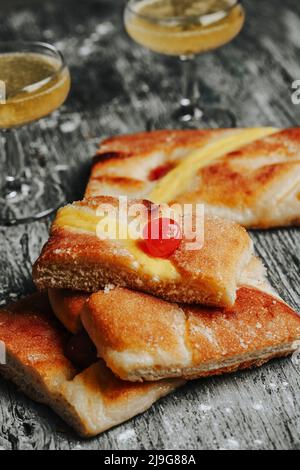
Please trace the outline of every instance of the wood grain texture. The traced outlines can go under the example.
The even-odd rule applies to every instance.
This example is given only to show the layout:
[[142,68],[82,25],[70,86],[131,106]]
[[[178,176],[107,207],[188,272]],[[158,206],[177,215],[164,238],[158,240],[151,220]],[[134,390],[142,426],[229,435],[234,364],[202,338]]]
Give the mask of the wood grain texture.
[[[61,111],[21,132],[22,141],[28,158],[36,158],[36,163],[53,175],[55,165],[60,165],[60,183],[66,202],[80,198],[88,175],[89,164],[99,139],[112,134],[131,132],[151,127],[151,118],[171,109],[178,96],[179,67],[175,59],[164,59],[133,44],[123,31],[122,20],[123,1],[97,0],[10,1],[0,3],[5,13],[0,16],[0,40],[16,39],[41,40],[56,43],[64,53],[71,68],[73,83],[71,95]],[[49,410],[32,402],[19,393],[13,385],[0,378],[0,449],[260,449],[300,449],[300,363],[289,359],[276,361],[258,370],[241,372],[230,376],[195,381],[154,405],[150,411],[92,440],[82,441]],[[287,126],[300,125],[300,107],[291,103],[292,82],[300,77],[300,0],[245,0],[248,21],[241,35],[233,43],[214,53],[199,58],[197,77],[205,105],[220,105],[234,113],[238,126],[264,125]],[[38,223],[6,229],[0,228],[0,301],[4,303],[32,291],[31,266],[47,237],[50,219]],[[257,252],[267,265],[271,282],[286,301],[299,311],[300,305],[299,256],[300,230],[294,228],[253,233]]]

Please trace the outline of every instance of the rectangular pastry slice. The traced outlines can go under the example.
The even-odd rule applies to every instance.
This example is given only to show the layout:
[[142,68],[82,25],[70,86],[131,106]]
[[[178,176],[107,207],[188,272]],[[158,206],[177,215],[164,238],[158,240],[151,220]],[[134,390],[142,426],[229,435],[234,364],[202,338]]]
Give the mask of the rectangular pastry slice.
[[[167,258],[153,257],[142,248],[139,240],[132,239],[128,231],[128,238],[121,239],[118,234],[112,238],[102,238],[102,227],[99,234],[99,225],[104,219],[96,215],[100,205],[106,204],[115,211],[118,219],[119,213],[119,200],[114,198],[98,197],[69,205],[59,210],[51,231],[51,235],[33,269],[33,278],[38,288],[59,288],[90,292],[95,292],[111,284],[146,292],[170,301],[226,306],[234,304],[237,287],[245,269],[253,254],[253,244],[245,229],[235,223],[214,217],[205,217],[202,226],[204,237],[203,246],[195,250],[190,250],[190,240],[185,238],[185,233],[178,248]],[[143,210],[141,225],[147,225],[150,215],[150,205],[149,201],[131,200],[128,204],[129,209],[138,204]],[[127,233],[126,221],[122,219],[120,223]]]
[[270,128],[253,129],[181,131],[181,130],[158,131],[113,137],[103,142],[95,158],[86,192],[87,197],[102,195],[144,197],[156,202],[204,203],[207,213],[233,220],[249,228],[266,228],[299,224],[300,216],[300,128],[281,130]]
[[259,366],[273,358],[287,355],[299,347],[300,333],[300,316],[280,299],[263,290],[250,286],[243,286],[238,289],[235,305],[226,309],[173,304],[151,296],[121,288],[116,288],[106,293],[102,291],[92,295],[87,302],[81,317],[84,326],[97,348],[99,356],[103,358],[110,369],[124,380],[137,381],[149,381],[169,377],[182,377],[189,379],[235,371],[244,368]]
[[56,316],[69,332],[75,334],[79,333],[82,329],[82,325],[80,317],[85,303],[89,296],[89,294],[82,292],[75,292],[70,290],[64,289],[48,289],[48,295],[49,301],[53,311]]
[[[54,314],[65,327],[69,331],[74,334],[78,334],[83,331],[83,327],[81,317],[86,302],[91,295],[84,292],[78,292],[66,289],[60,289],[50,288],[48,291],[48,298]],[[268,282],[266,276],[266,271],[260,259],[256,257],[252,257],[251,260],[243,272],[241,279],[241,284],[254,287],[268,293],[276,298],[276,293]],[[106,288],[106,291],[114,287],[112,286]]]
[[[188,179],[194,174],[197,168],[212,162],[229,151],[234,151],[251,142],[276,131],[272,128],[248,129],[172,130],[163,130],[116,136],[104,140],[94,158],[91,175],[86,191],[86,197],[93,197],[99,195],[119,196],[124,194],[130,197],[145,197],[154,192],[161,179],[170,171],[183,164],[188,167],[180,174],[179,190],[185,183],[189,187]],[[187,159],[196,151],[196,158],[193,157],[193,165],[186,164]],[[170,189],[167,185],[164,190],[169,193]]]
[[150,407],[159,398],[168,394],[183,383],[182,379],[163,380],[159,382],[136,384],[123,381],[115,377],[101,360],[82,371],[78,371],[65,356],[65,351],[70,335],[60,325],[56,320],[51,310],[46,294],[34,294],[21,301],[0,310],[0,340],[6,345],[7,363],[0,366],[0,373],[11,380],[30,397],[39,402],[49,406],[82,436],[94,436],[141,413]]

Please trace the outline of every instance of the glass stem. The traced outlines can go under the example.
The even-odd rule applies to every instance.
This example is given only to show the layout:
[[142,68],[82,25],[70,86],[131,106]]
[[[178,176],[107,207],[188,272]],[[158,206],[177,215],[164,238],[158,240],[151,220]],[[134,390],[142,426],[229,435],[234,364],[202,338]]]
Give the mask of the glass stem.
[[1,196],[8,199],[15,197],[21,190],[21,177],[24,166],[24,153],[16,129],[8,129],[2,131],[2,135],[0,137],[0,145],[1,159],[3,163],[3,169],[1,173]]
[[196,103],[196,102],[199,97],[199,92],[197,89],[197,84],[194,78],[195,76],[195,62],[193,54],[188,56],[180,56],[180,59],[182,67],[182,94],[180,102],[182,106],[189,106]]
[[182,68],[182,95],[180,101],[180,105],[179,109],[175,112],[175,116],[179,121],[183,122],[198,121],[202,118],[203,114],[197,103],[198,103],[200,95],[196,80],[195,79],[195,64],[194,55],[190,55],[186,56],[180,56]]

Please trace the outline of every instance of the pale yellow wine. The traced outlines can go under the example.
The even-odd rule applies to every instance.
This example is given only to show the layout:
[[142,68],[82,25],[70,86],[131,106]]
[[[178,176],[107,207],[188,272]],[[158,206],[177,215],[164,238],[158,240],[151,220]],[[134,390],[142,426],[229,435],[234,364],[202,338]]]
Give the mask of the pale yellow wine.
[[22,52],[18,53],[0,53],[0,85],[3,92],[3,84],[5,84],[5,100],[0,106],[0,128],[4,129],[19,126],[31,122],[49,114],[56,109],[63,103],[67,96],[70,88],[70,76],[67,68],[61,66],[61,62],[57,59],[40,53],[33,53]]
[[193,55],[215,49],[231,41],[240,31],[244,23],[245,15],[243,7],[232,0],[146,0],[137,3],[127,10],[125,16],[125,24],[128,34],[138,43],[151,50],[168,55]]

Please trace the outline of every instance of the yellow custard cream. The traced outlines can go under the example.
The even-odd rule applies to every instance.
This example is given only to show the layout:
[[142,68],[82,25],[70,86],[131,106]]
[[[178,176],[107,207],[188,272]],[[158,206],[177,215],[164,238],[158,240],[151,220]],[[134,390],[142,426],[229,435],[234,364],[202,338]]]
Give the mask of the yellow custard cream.
[[201,168],[212,163],[217,159],[229,153],[237,150],[259,139],[275,133],[279,129],[271,128],[254,128],[250,129],[243,129],[227,136],[219,138],[214,142],[201,148],[195,150],[190,154],[172,170],[158,182],[154,190],[146,197],[154,203],[167,203],[175,199],[178,195],[183,193],[189,189],[193,178]]
[[[158,281],[166,279],[167,280],[175,280],[180,277],[180,276],[173,264],[169,260],[160,258],[155,258],[148,255],[144,251],[140,249],[135,239],[129,237],[125,239],[118,237],[120,230],[117,229],[116,231],[118,241],[129,253],[133,258],[133,268],[145,274],[150,276]],[[101,231],[103,235],[106,233],[101,228],[104,218],[96,215],[96,212],[82,208],[70,206],[66,206],[58,211],[57,216],[52,227],[60,227],[77,231],[81,231],[101,237]],[[126,227],[122,227],[121,233],[128,233],[129,231]],[[106,218],[105,224],[109,225],[110,220]],[[117,222],[112,219],[111,224],[112,226]]]

